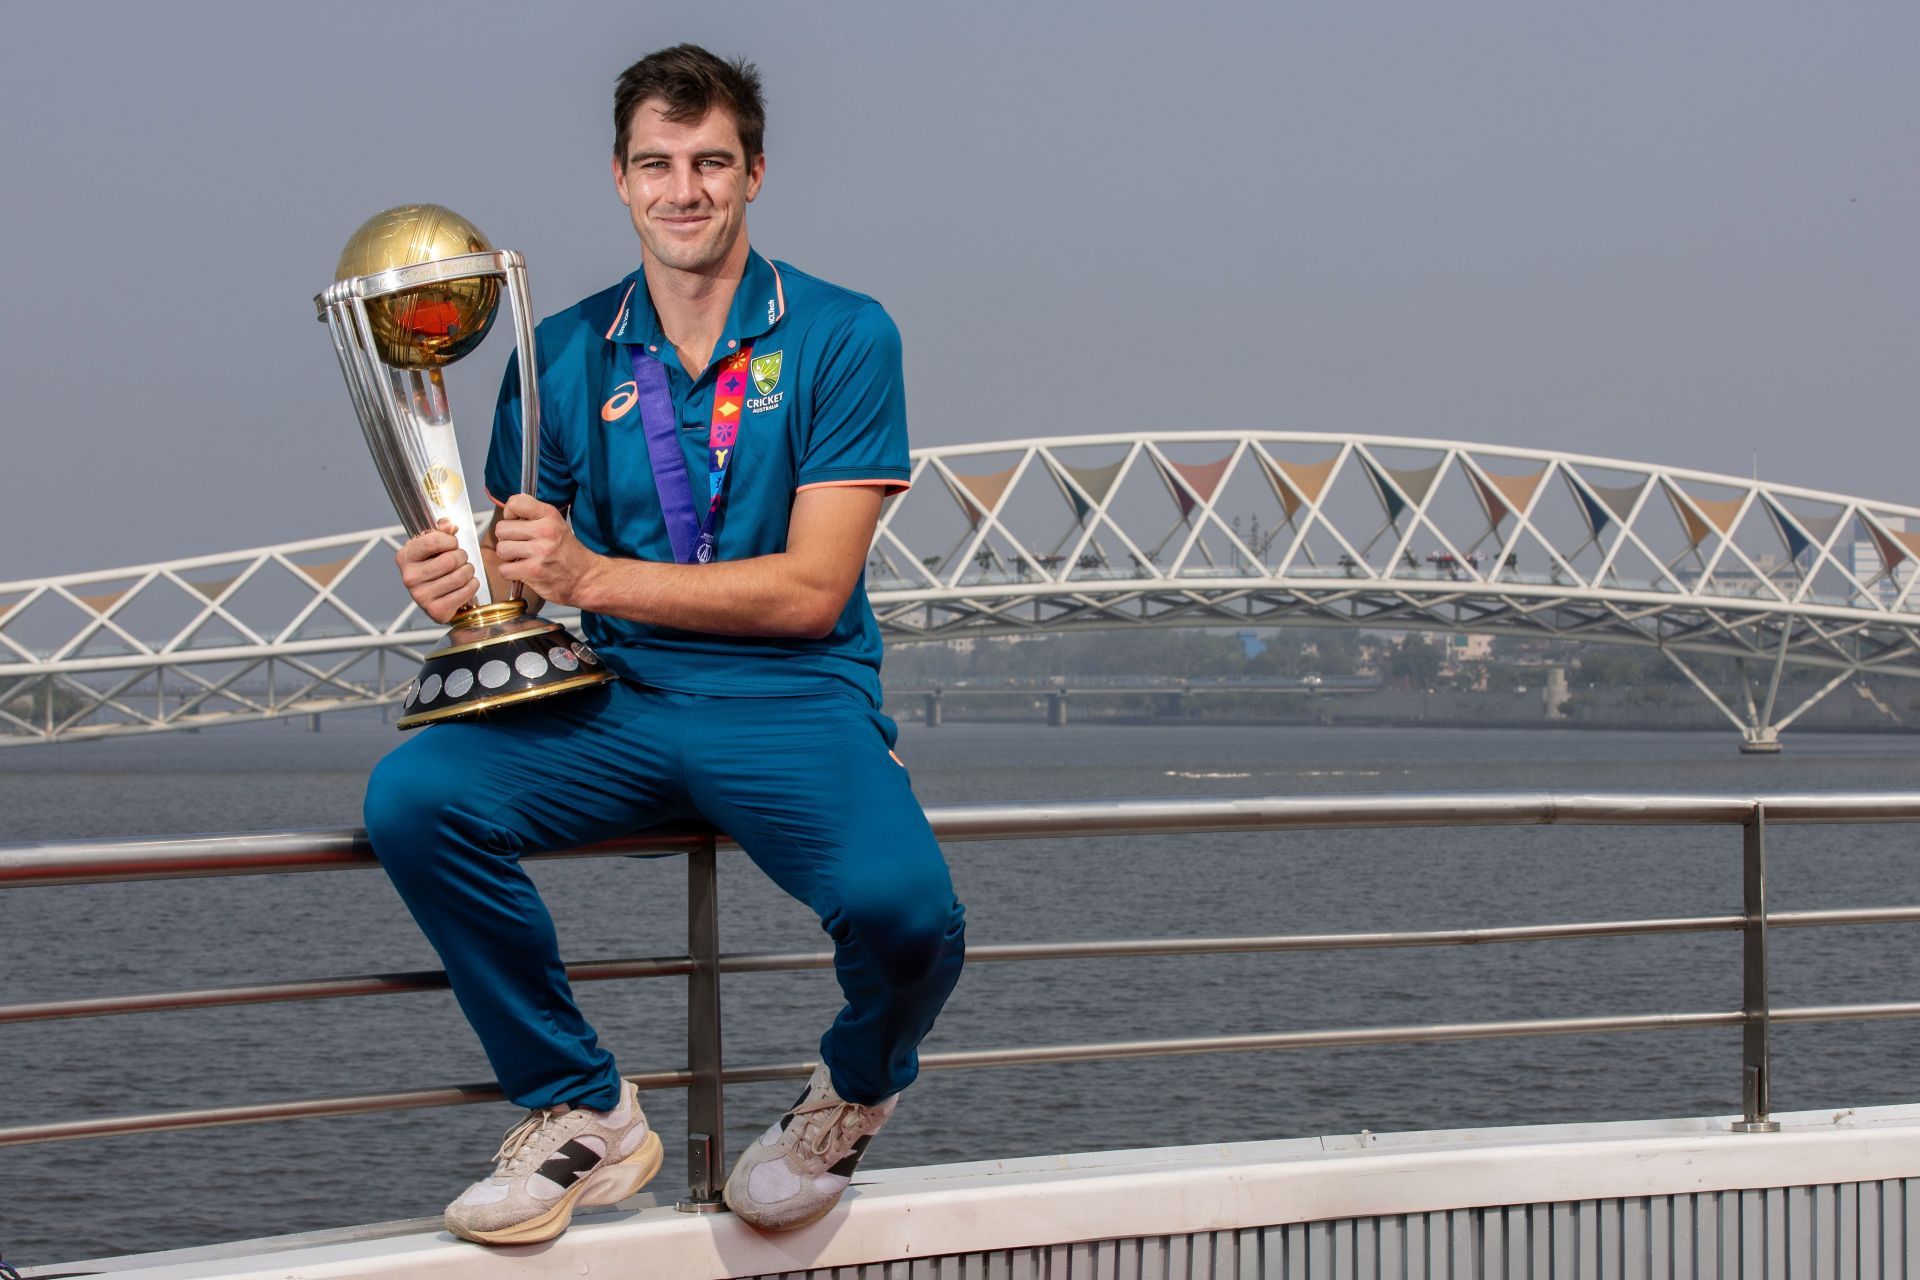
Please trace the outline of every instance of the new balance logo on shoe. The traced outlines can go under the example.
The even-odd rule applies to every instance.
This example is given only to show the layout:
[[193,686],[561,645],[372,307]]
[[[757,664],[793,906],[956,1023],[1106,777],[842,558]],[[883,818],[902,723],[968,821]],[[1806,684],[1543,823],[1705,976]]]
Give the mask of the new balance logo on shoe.
[[538,1175],[563,1188],[568,1187],[591,1171],[602,1160],[602,1155],[576,1140],[572,1140],[563,1145],[558,1151],[539,1166]]
[[873,1134],[867,1134],[856,1141],[851,1152],[828,1170],[829,1174],[840,1177],[851,1178],[872,1139]]

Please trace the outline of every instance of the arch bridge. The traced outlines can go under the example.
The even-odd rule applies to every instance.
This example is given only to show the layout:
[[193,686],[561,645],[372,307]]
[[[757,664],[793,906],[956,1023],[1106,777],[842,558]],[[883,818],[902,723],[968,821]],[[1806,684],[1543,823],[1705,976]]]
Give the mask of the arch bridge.
[[[1073,436],[920,449],[913,454],[912,490],[888,501],[869,556],[866,585],[891,644],[1108,628],[1312,625],[1574,639],[1655,648],[1759,751],[1777,747],[1778,733],[1838,686],[1867,674],[1920,677],[1919,508],[1746,478],[1564,453],[1404,437],[1244,431]],[[390,559],[402,536],[398,526],[181,560],[0,584],[0,745],[79,739],[302,715],[395,702],[439,633],[397,588]],[[1781,696],[1790,667],[1812,676],[1790,707]],[[1734,687],[1713,679],[1710,659],[1733,659]]]

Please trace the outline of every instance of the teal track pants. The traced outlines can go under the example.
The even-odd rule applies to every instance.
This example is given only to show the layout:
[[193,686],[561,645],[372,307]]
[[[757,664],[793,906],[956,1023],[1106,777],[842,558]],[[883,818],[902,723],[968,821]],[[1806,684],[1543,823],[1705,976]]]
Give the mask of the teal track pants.
[[436,952],[508,1098],[529,1109],[566,1103],[610,1110],[618,1101],[616,1066],[573,1001],[550,915],[520,862],[522,854],[589,844],[668,822],[703,819],[735,839],[772,881],[813,910],[835,945],[835,970],[847,1002],[819,1044],[837,1091],[850,1102],[873,1103],[902,1090],[918,1073],[917,1049],[957,981],[964,953],[964,916],[939,849],[893,747],[894,725],[853,690],[801,697],[710,697],[673,693],[621,681],[469,721],[425,727],[378,763],[369,781],[364,818],[375,853]]

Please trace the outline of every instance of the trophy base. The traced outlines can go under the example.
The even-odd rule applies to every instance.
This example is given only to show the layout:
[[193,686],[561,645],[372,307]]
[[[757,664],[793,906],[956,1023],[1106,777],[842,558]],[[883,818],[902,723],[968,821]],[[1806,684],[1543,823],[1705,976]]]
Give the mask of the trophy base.
[[524,601],[513,600],[464,608],[452,618],[444,645],[429,655],[408,691],[397,726],[401,730],[478,715],[499,708],[615,680],[590,648],[557,623],[527,615]]

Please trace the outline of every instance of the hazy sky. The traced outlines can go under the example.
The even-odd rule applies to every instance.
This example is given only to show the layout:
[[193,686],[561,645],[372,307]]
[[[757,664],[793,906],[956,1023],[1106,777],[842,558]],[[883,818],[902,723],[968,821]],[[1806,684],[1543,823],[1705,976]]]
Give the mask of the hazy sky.
[[[1920,501],[1920,10],[1910,4],[1015,4],[97,4],[17,0],[0,6],[0,425],[10,466],[0,530],[0,581],[217,551],[392,523],[311,296],[327,283],[344,238],[373,211],[410,200],[447,203],[529,259],[536,309],[556,311],[632,269],[638,249],[608,177],[612,80],[646,50],[686,39],[759,61],[769,97],[768,182],[749,224],[763,252],[882,298],[904,331],[915,444],[1120,430],[1239,428],[1377,432],[1559,448],[1745,474],[1757,449],[1762,476],[1903,502]],[[478,470],[508,333],[503,325],[450,379],[470,470]]]

